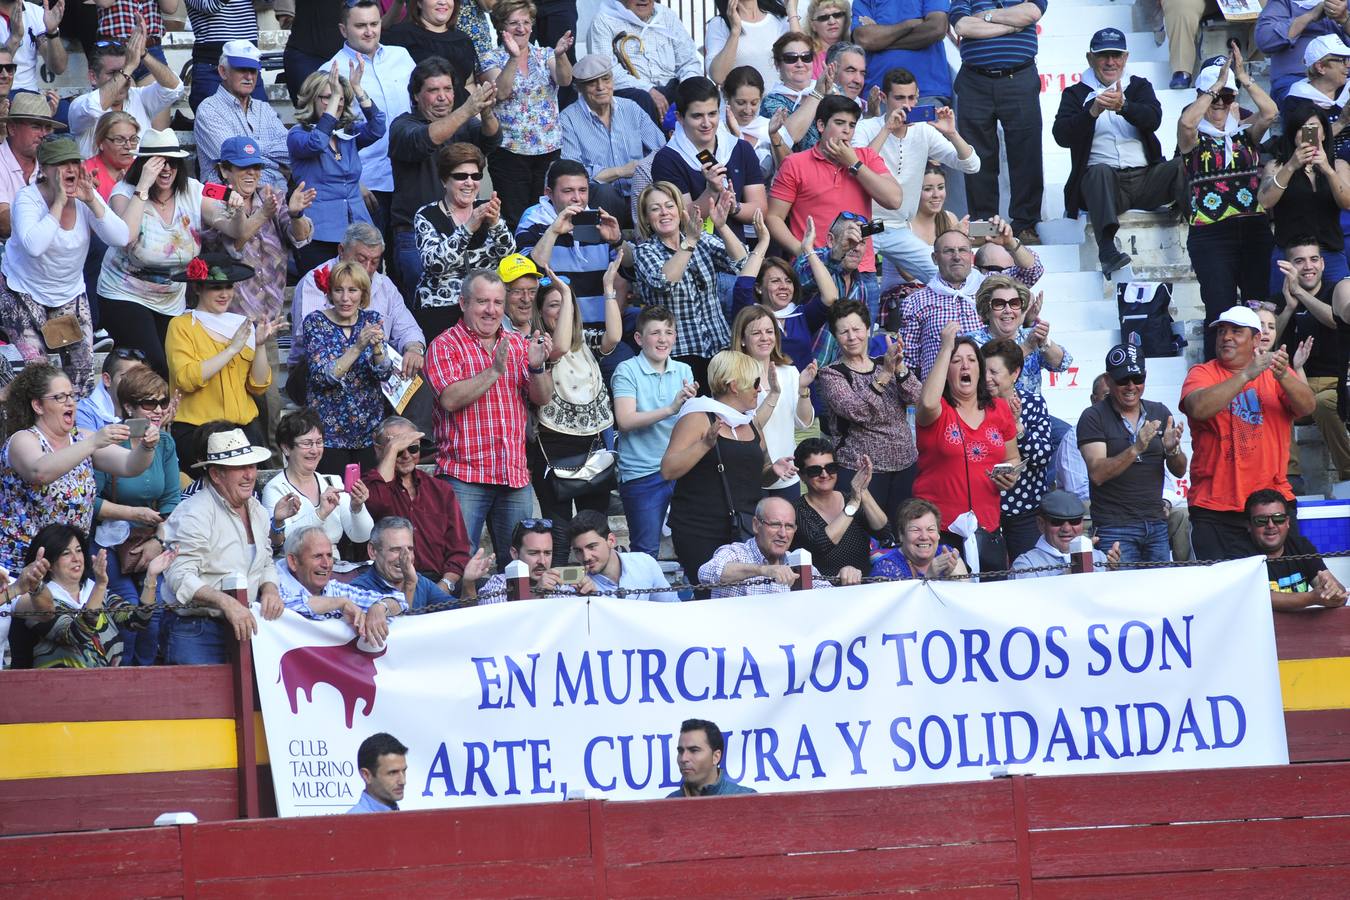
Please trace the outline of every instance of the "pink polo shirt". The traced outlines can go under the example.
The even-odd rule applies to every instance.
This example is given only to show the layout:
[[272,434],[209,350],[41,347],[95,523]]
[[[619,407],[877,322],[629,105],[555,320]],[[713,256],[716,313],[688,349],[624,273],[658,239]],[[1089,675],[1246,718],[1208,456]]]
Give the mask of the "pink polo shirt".
[[[815,246],[819,248],[828,245],[830,227],[840,212],[848,211],[871,219],[873,201],[856,178],[844,168],[824,155],[817,146],[791,155],[783,163],[769,193],[769,197],[787,201],[791,206],[787,223],[790,231],[797,236],[804,234],[807,216],[813,217],[816,230]],[[865,146],[853,149],[863,165],[879,174],[888,173],[888,167],[880,155]],[[871,237],[864,241],[864,251],[859,267],[861,272],[876,272],[876,266]]]
[[13,153],[7,141],[0,141],[0,204],[7,204],[12,205],[18,190],[27,185],[34,183],[38,174],[38,168],[35,162],[32,174],[27,180],[23,175],[23,171],[19,162]]

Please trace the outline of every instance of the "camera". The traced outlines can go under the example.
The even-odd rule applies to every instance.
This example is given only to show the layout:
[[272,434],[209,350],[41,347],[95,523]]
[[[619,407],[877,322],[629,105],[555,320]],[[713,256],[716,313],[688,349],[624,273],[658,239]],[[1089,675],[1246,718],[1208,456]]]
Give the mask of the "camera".
[[885,228],[885,223],[881,221],[872,221],[860,227],[860,231],[861,237],[865,238],[883,232]]

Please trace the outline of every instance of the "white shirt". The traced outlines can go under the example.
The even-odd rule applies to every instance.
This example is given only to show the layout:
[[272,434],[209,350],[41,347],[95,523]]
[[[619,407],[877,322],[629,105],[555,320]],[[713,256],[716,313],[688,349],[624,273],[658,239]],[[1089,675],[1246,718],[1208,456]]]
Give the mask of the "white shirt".
[[[23,6],[23,25],[25,33],[21,39],[21,43],[13,58],[17,66],[12,89],[22,89],[37,92],[41,92],[38,75],[39,54],[37,42],[33,36],[43,36],[46,31],[43,17],[44,11],[42,5],[24,1]],[[0,18],[0,43],[8,42],[11,36],[11,32],[8,21]]]
[[[156,83],[145,86],[132,86],[123,105],[123,110],[133,116],[140,126],[140,134],[144,135],[151,127],[155,116],[168,109],[184,95],[186,88],[180,81],[178,88],[166,88]],[[102,107],[99,90],[95,89],[74,99],[69,106],[68,117],[70,133],[76,138],[82,155],[86,158],[93,157],[98,152],[94,145],[94,133],[98,120],[107,110]]]
[[271,517],[278,502],[291,493],[300,498],[300,510],[283,523],[287,535],[297,529],[309,526],[320,526],[333,543],[335,559],[341,559],[337,549],[344,532],[354,543],[362,543],[368,540],[374,525],[373,517],[365,505],[358,513],[351,510],[351,495],[342,490],[343,481],[335,476],[316,474],[320,496],[329,486],[336,487],[340,492],[338,505],[324,520],[319,518],[318,509],[291,483],[284,469],[266,484],[261,495],[263,505]]
[[[764,437],[769,459],[774,460],[793,455],[796,446],[795,429],[808,427],[811,423],[796,420],[800,374],[796,367],[791,365],[778,365],[776,369],[780,387],[779,399],[763,428]],[[799,476],[793,476],[786,479],[779,479],[769,488],[777,490],[800,482]],[[758,397],[757,408],[765,402],[769,395],[766,378]]]
[[11,289],[30,295],[38,302],[48,307],[62,306],[86,292],[83,269],[89,248],[91,228],[109,247],[124,247],[129,239],[129,231],[125,223],[105,203],[103,216],[98,218],[82,200],[74,199],[76,220],[71,230],[64,229],[53,216],[37,185],[31,185],[19,190],[12,207],[12,234],[0,266]]
[[1118,169],[1147,166],[1147,160],[1143,144],[1139,137],[1138,129],[1124,118],[1113,111],[1105,111],[1098,116],[1095,127],[1093,140],[1087,165],[1105,164]]
[[[380,45],[373,56],[364,56],[366,66],[360,86],[371,98],[375,106],[385,115],[386,131],[376,142],[359,150],[362,166],[361,181],[364,186],[373,191],[389,192],[394,190],[392,167],[389,156],[389,127],[398,116],[411,110],[409,86],[415,62],[404,47]],[[323,68],[324,72],[337,64],[339,76],[348,77],[348,64],[356,59],[357,51],[345,44]],[[360,120],[365,120],[354,98],[355,112]]]
[[[788,31],[788,21],[766,13],[759,22],[742,21],[742,30],[732,68],[748,65],[758,70],[767,87],[779,79],[773,59],[772,47],[779,37]],[[727,43],[730,35],[728,27],[722,16],[716,15],[707,22],[705,30],[705,54],[711,78],[710,65]]]
[[[920,199],[925,168],[930,159],[964,173],[971,174],[980,171],[980,159],[973,149],[967,159],[959,159],[954,145],[928,122],[909,125],[903,139],[889,134],[879,153],[902,188],[902,203],[896,210],[887,209],[878,203],[873,203],[873,217],[889,225],[906,226],[916,211]],[[856,127],[852,143],[856,147],[868,146],[885,127],[885,115],[862,119]]]

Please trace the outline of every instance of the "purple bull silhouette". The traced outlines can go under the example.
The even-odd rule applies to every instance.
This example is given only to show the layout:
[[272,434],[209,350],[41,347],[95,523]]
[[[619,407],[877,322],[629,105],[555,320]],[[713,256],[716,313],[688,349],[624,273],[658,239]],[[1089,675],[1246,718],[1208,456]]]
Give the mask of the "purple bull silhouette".
[[337,690],[343,699],[347,729],[352,729],[357,701],[365,701],[363,716],[369,716],[373,710],[376,692],[375,676],[377,672],[374,661],[385,654],[387,647],[375,653],[366,652],[357,647],[357,638],[343,645],[331,646],[297,647],[284,653],[280,661],[279,682],[283,682],[293,714],[298,714],[298,691],[303,690],[307,701],[312,703],[313,688],[319,684],[328,684]]

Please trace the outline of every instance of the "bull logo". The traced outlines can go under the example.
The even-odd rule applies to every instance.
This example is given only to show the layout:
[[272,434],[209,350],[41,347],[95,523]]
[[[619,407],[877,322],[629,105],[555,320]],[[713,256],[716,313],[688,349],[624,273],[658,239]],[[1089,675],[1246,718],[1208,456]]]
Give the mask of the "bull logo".
[[375,677],[377,673],[374,660],[384,655],[388,647],[372,653],[357,647],[358,637],[345,644],[332,646],[300,647],[289,650],[281,657],[278,681],[283,683],[293,714],[298,714],[298,692],[303,690],[307,701],[311,703],[314,686],[325,683],[337,690],[343,699],[346,727],[351,730],[358,701],[364,701],[363,716],[368,717],[373,710],[376,692]]

